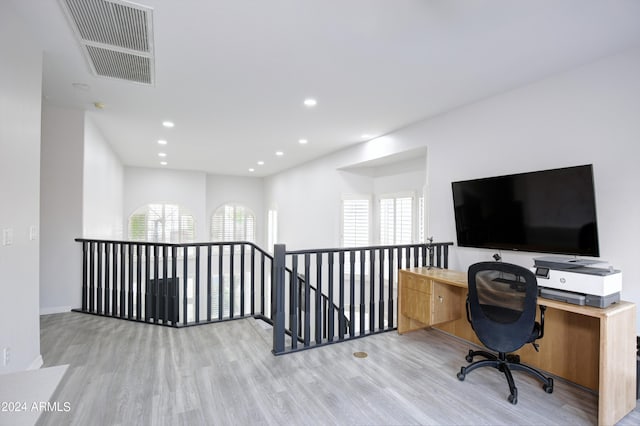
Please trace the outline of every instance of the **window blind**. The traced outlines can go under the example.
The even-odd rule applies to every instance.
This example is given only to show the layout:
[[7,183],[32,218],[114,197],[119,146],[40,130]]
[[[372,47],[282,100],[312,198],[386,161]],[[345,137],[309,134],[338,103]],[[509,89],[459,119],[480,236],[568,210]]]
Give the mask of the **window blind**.
[[244,241],[255,242],[255,217],[248,209],[241,205],[227,204],[218,208],[212,216],[211,225],[211,241]]
[[394,197],[392,198],[380,198],[380,243],[383,245],[404,244],[408,244],[412,243],[413,222],[413,197]]
[[348,199],[343,201],[343,239],[342,243],[343,247],[360,247],[369,245],[369,218],[370,214],[369,199]]

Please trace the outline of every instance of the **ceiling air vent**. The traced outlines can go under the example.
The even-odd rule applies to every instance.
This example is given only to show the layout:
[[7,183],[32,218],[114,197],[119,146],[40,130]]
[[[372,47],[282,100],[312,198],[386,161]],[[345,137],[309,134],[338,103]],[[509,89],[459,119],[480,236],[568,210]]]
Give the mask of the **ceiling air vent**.
[[120,79],[150,85],[154,85],[154,65],[152,27],[152,9],[120,0],[59,0],[70,22],[77,38],[87,59],[92,72],[98,76]]

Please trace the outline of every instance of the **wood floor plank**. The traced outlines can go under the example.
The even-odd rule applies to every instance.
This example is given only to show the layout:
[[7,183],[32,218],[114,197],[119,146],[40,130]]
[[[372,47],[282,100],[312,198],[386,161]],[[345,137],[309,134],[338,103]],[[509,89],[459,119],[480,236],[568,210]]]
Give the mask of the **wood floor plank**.
[[[435,330],[409,333],[402,336],[391,332],[277,357],[271,355],[271,330],[258,321],[249,319],[178,329],[143,324],[76,313],[41,316],[41,349],[45,366],[69,364],[67,371],[51,401],[70,402],[72,411],[65,413],[42,413],[38,425],[245,425],[406,424],[567,425],[592,425],[596,423],[597,397],[593,393],[558,379],[553,395],[546,394],[537,380],[519,372],[514,373],[519,393],[518,405],[507,402],[508,387],[502,373],[490,368],[476,369],[461,383],[456,377],[469,347],[467,343]],[[640,413],[636,409],[621,421],[620,425],[640,424]],[[355,358],[353,352],[367,352],[367,358]]]

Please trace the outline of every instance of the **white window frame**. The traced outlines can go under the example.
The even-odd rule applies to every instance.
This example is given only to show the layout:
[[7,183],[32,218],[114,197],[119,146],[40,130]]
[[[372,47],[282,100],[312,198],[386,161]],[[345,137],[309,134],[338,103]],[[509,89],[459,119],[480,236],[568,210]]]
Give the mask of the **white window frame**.
[[[189,210],[179,204],[169,203],[149,203],[136,209],[128,218],[127,235],[129,240],[134,241],[162,242],[167,243],[190,243],[195,241],[196,220]],[[132,235],[132,222],[135,216],[144,216],[144,238]]]
[[[371,244],[372,226],[371,228],[372,220],[372,198],[370,195],[348,194],[342,196],[341,201],[340,241],[341,247],[357,247],[370,246]],[[366,202],[367,208],[367,221],[366,242],[358,243],[359,236],[356,235],[354,242],[355,243],[350,245],[351,241],[345,241],[345,203],[358,202]],[[357,234],[357,229],[353,232]]]
[[[210,240],[216,242],[239,241],[247,241],[255,243],[257,231],[256,228],[256,217],[252,210],[243,204],[230,202],[229,203],[225,203],[217,207],[210,216]],[[244,209],[244,219],[242,232],[237,231],[234,219],[232,218],[230,223],[227,223],[228,215],[235,216],[238,208]],[[222,238],[217,238],[215,226],[216,215],[222,211],[223,217],[223,221]],[[249,228],[247,221],[247,217],[250,217],[252,222],[251,227],[252,235],[247,235]],[[235,237],[239,234],[243,234],[239,238]],[[227,211],[231,208],[231,212]]]
[[[414,191],[403,191],[399,192],[382,194],[377,197],[377,231],[378,243],[386,245],[411,244],[415,243],[417,241],[418,229],[417,223],[418,211],[419,208],[416,195]],[[398,200],[409,198],[411,199],[411,223],[409,232],[410,234],[410,241],[398,241],[397,228],[397,206]],[[394,206],[393,235],[392,237],[393,241],[383,241],[382,228],[383,224],[382,205],[383,200],[394,200]]]

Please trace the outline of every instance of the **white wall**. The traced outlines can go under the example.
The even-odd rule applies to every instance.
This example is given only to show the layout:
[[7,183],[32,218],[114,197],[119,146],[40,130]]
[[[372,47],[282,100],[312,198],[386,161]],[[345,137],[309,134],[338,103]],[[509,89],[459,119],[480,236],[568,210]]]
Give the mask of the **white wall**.
[[[640,50],[634,50],[461,109],[434,120],[398,133],[398,137],[409,139],[421,138],[430,141],[431,225],[434,233],[444,239],[455,240],[455,233],[450,188],[450,181],[516,172],[593,163],[596,194],[601,258],[623,271],[623,298],[640,304],[640,250],[637,243],[640,229],[640,199],[635,196],[640,177],[637,161],[640,156]],[[478,260],[490,258],[491,250],[457,249],[453,255],[453,266],[463,268]],[[531,267],[533,254],[505,252],[503,259]]]
[[[341,182],[337,167],[426,146],[428,150],[428,235],[433,235],[436,241],[456,241],[450,183],[458,180],[590,163],[594,166],[601,257],[624,271],[622,298],[640,304],[640,249],[638,243],[640,232],[640,198],[636,196],[640,179],[640,76],[640,49],[635,49],[552,77],[547,79],[452,111],[418,123],[396,132],[269,178],[266,185],[267,204],[278,204],[280,217],[297,217],[304,211],[305,220],[281,220],[282,242],[294,245],[314,246],[338,243],[339,208],[336,199],[338,191],[308,191],[314,182],[334,188],[351,189],[349,182]],[[450,267],[464,270],[473,262],[489,259],[493,251],[472,249],[453,248]],[[532,266],[533,253],[503,252],[503,260],[527,266]],[[307,238],[300,239],[297,233],[303,233]],[[314,244],[300,244],[306,240]]]
[[205,220],[207,229],[206,240],[209,240],[210,234],[210,224],[211,218],[216,209],[221,206],[228,203],[239,204],[243,205],[251,210],[255,216],[256,224],[256,243],[263,248],[266,243],[266,230],[267,226],[265,213],[266,209],[263,203],[263,196],[264,190],[262,178],[240,177],[216,175],[207,175],[206,186],[206,215]]
[[120,160],[93,122],[90,116],[86,114],[85,118],[84,135],[83,192],[83,231],[82,236],[89,238],[114,239],[118,240],[123,238],[123,223],[122,219],[123,203],[123,189],[124,169]]
[[266,237],[266,228],[265,209],[263,203],[263,180],[258,178],[210,175],[202,172],[132,167],[126,166],[124,170],[123,211],[124,233],[126,237],[128,218],[136,209],[149,203],[169,203],[178,204],[188,209],[194,216],[196,223],[196,242],[210,241],[210,223],[211,217],[216,208],[226,203],[237,203],[245,206],[252,210],[255,215],[257,226],[257,236],[258,244],[262,244]]
[[209,235],[205,216],[206,204],[205,196],[206,192],[206,174],[202,172],[130,167],[126,166],[124,170],[123,228],[125,237],[127,236],[128,224],[128,218],[137,209],[150,203],[162,203],[177,204],[189,210],[195,220],[195,241],[207,241]]
[[270,177],[265,180],[265,207],[278,209],[278,241],[287,245],[287,249],[302,249],[328,247],[339,247],[341,231],[340,229],[341,205],[343,195],[360,195],[373,194],[373,178],[359,170],[338,170],[342,168],[360,161],[349,161],[350,152],[342,151]]
[[81,306],[82,270],[82,256],[81,245],[73,240],[83,236],[83,179],[84,139],[84,111],[44,105],[42,117],[41,169],[41,212],[40,305],[42,314],[68,311]]
[[[37,235],[39,223],[41,83],[42,75],[42,51],[30,38],[29,34],[19,17],[7,2],[0,2],[0,230],[11,230],[13,243],[5,246],[0,233],[0,358],[5,348],[9,348],[10,359],[7,365],[0,359],[0,373],[5,373],[40,367],[42,360],[40,353],[40,333],[38,308],[39,286],[39,242]],[[36,234],[30,236],[32,227]]]

